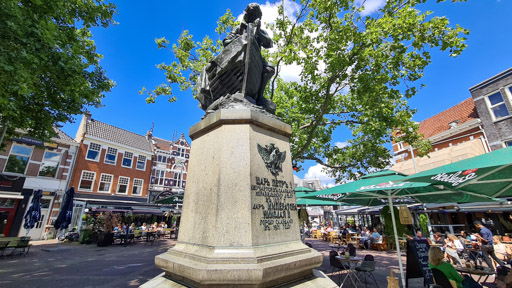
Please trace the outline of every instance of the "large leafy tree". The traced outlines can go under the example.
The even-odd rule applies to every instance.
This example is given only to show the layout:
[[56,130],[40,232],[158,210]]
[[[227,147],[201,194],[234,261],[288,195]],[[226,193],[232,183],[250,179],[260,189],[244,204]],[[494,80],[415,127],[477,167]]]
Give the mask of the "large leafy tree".
[[104,92],[110,91],[114,84],[107,77],[99,62],[101,55],[97,53],[95,44],[91,38],[90,28],[96,26],[106,27],[113,22],[113,16],[116,11],[115,5],[102,0],[1,0],[0,5],[0,66],[0,123],[2,130],[7,127],[6,136],[13,135],[16,129],[24,129],[29,135],[42,139],[47,139],[54,135],[53,125],[73,121],[73,116],[84,111],[88,105],[100,104]]
[[[431,11],[421,11],[418,7],[428,0],[389,0],[377,12],[364,16],[364,0],[350,0],[328,1],[303,0],[299,2],[281,2],[277,19],[271,26],[276,49],[265,56],[275,65],[277,72],[267,88],[265,95],[277,104],[277,115],[293,127],[291,150],[293,159],[297,164],[310,159],[325,166],[328,172],[338,180],[355,178],[373,168],[382,168],[389,164],[390,152],[384,145],[400,136],[399,140],[414,144],[422,154],[427,153],[431,145],[417,134],[417,125],[411,120],[415,110],[408,107],[407,100],[415,95],[420,87],[424,69],[431,61],[430,52],[434,49],[447,51],[449,56],[455,57],[465,49],[465,36],[470,32],[456,25],[452,27],[446,17],[435,17]],[[171,102],[177,100],[171,86],[178,85],[182,91],[194,86],[200,71],[221,49],[220,39],[214,42],[209,36],[196,43],[188,31],[184,31],[177,43],[170,47],[166,38],[156,39],[159,48],[168,48],[174,53],[176,60],[169,65],[162,63],[158,67],[165,72],[168,84],[163,84],[150,91],[142,90],[148,94],[147,102],[153,102],[158,95],[169,95]],[[284,81],[280,72],[285,65],[296,65],[300,71],[300,81]],[[220,38],[235,22],[229,10],[218,22]],[[339,139],[331,139],[336,130],[345,128],[352,132],[345,145],[334,145]],[[292,14],[288,13],[290,7],[294,8]]]

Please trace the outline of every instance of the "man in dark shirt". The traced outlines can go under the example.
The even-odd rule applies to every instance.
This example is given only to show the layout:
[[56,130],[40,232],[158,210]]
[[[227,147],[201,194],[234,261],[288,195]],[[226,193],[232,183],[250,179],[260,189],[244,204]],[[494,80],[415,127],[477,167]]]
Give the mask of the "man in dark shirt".
[[479,234],[474,234],[478,239],[481,243],[481,247],[482,253],[484,260],[490,269],[494,272],[494,268],[491,261],[490,256],[501,266],[503,266],[506,264],[498,258],[495,254],[493,246],[493,237],[492,233],[489,229],[482,225],[481,221],[474,221],[475,227],[479,230]]

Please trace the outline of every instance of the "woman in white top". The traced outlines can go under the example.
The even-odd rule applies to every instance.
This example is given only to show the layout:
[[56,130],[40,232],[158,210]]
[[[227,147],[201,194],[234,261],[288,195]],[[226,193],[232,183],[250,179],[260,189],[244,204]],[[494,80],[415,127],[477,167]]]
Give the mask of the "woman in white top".
[[458,254],[458,251],[462,251],[464,248],[460,241],[455,235],[451,234],[447,234],[446,240],[445,241],[446,243],[444,247],[445,247],[445,251],[448,257],[453,263],[455,265],[463,266],[460,258]]

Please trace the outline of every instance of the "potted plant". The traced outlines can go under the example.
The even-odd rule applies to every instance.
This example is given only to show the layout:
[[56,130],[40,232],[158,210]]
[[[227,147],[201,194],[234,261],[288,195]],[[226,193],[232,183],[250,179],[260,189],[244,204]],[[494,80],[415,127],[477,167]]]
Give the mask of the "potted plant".
[[98,223],[102,230],[98,233],[97,246],[101,247],[110,246],[113,242],[113,236],[114,236],[113,232],[114,228],[120,223],[120,217],[118,214],[114,214],[110,212],[105,212],[98,216]]

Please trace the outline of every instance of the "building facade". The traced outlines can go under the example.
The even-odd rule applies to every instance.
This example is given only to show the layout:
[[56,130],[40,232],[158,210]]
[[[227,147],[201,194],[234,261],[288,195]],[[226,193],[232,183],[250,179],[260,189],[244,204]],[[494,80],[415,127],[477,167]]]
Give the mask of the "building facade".
[[469,89],[484,128],[492,151],[506,147],[512,146],[512,68],[510,68],[470,88]]
[[431,142],[432,148],[427,157],[417,157],[417,151],[407,143],[401,142],[392,142],[395,164],[391,169],[397,171],[407,174],[412,174],[423,171],[454,162],[472,157],[489,152],[489,147],[482,123],[472,98],[468,98],[460,103],[433,116],[420,122],[418,132]]
[[150,192],[150,202],[154,203],[155,200],[166,198],[174,194],[180,194],[184,192],[186,185],[188,166],[190,154],[190,146],[183,133],[180,138],[174,141],[171,141],[156,137],[153,137],[151,133],[147,133],[150,135],[154,155],[153,156],[153,163],[149,188]]
[[118,209],[132,210],[147,204],[148,188],[152,163],[152,151],[150,142],[147,137],[92,119],[90,113],[84,114],[75,139],[80,144],[74,169],[69,186],[75,186],[75,209],[74,214],[78,219],[71,224],[79,225],[79,220],[85,209],[103,209],[100,211],[114,211]]
[[[78,144],[73,139],[57,128],[55,128],[56,136],[49,142],[45,142],[26,136],[22,136],[3,141],[7,145],[0,153],[0,168],[2,172],[0,176],[0,234],[7,236],[23,236],[27,235],[34,239],[46,238],[51,231],[51,225],[57,216],[62,198],[69,181],[78,149]],[[34,228],[27,232],[23,227],[23,217],[30,204],[34,190],[43,190],[43,196],[41,200],[41,218]]]

